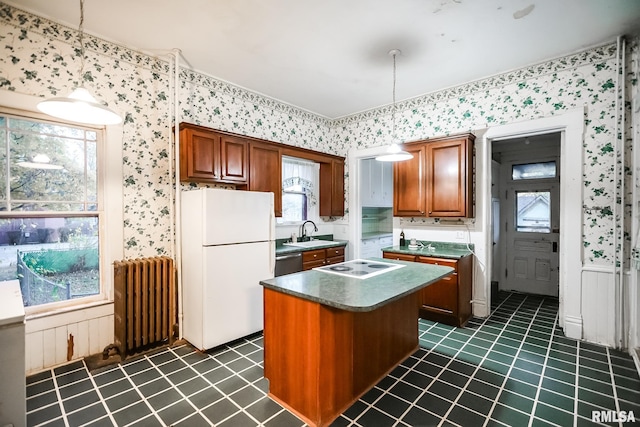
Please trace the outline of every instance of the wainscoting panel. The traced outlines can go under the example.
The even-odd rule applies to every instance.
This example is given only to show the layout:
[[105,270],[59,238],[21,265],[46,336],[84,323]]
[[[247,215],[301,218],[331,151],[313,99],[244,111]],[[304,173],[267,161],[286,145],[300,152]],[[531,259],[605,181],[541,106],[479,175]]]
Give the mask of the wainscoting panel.
[[[25,348],[26,352],[25,367],[27,375],[62,364],[94,354],[101,353],[106,346],[114,342],[114,327],[113,304],[105,304],[53,315],[27,319],[26,324]],[[71,344],[71,336],[73,336],[73,344]]]
[[614,274],[613,269],[597,266],[584,266],[582,270],[582,299],[581,303],[582,309],[583,335],[583,339],[587,341],[612,347],[616,347],[615,336],[615,311],[616,307],[615,302],[615,291]]

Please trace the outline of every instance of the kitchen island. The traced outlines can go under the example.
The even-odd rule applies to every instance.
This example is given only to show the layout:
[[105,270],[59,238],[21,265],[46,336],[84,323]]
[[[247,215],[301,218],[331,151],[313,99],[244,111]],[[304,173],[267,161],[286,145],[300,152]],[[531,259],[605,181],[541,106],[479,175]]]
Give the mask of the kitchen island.
[[[418,326],[419,290],[454,272],[450,267],[371,258],[366,260],[354,260],[328,267],[278,277],[260,282],[264,289],[264,373],[270,384],[269,395],[312,426],[327,426],[370,388],[418,348]],[[359,264],[372,264],[371,273],[359,277],[346,274],[346,268]]]

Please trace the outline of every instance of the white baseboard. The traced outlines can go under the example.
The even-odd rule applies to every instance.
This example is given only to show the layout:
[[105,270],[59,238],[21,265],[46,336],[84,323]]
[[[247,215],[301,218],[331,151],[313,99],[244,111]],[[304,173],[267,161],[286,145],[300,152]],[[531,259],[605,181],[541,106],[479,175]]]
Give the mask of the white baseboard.
[[474,317],[484,318],[489,316],[491,311],[489,306],[488,308],[487,299],[474,299],[472,302],[472,312]]
[[582,317],[565,315],[564,320],[564,332],[567,337],[580,340],[582,338],[583,326],[582,321]]

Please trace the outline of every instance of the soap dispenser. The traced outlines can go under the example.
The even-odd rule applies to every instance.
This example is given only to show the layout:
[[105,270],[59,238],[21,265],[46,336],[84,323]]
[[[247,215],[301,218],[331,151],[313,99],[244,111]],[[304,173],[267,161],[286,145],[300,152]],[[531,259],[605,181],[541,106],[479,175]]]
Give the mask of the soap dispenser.
[[401,247],[406,245],[404,244],[406,244],[404,231],[402,230],[400,234],[400,239],[399,244]]

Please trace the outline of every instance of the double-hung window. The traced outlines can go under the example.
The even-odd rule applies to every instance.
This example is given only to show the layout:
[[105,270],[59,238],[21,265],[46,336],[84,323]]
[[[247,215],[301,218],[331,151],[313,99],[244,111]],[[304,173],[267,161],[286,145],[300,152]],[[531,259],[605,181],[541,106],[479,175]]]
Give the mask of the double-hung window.
[[25,307],[29,313],[104,298],[101,282],[100,247],[100,225],[103,218],[101,195],[101,173],[98,160],[101,150],[102,130],[75,124],[65,124],[0,112],[0,280],[19,279]]
[[317,197],[319,176],[319,164],[307,160],[288,157],[282,157],[282,207],[283,213],[282,218],[277,219],[279,224],[297,224],[309,219],[318,219]]

